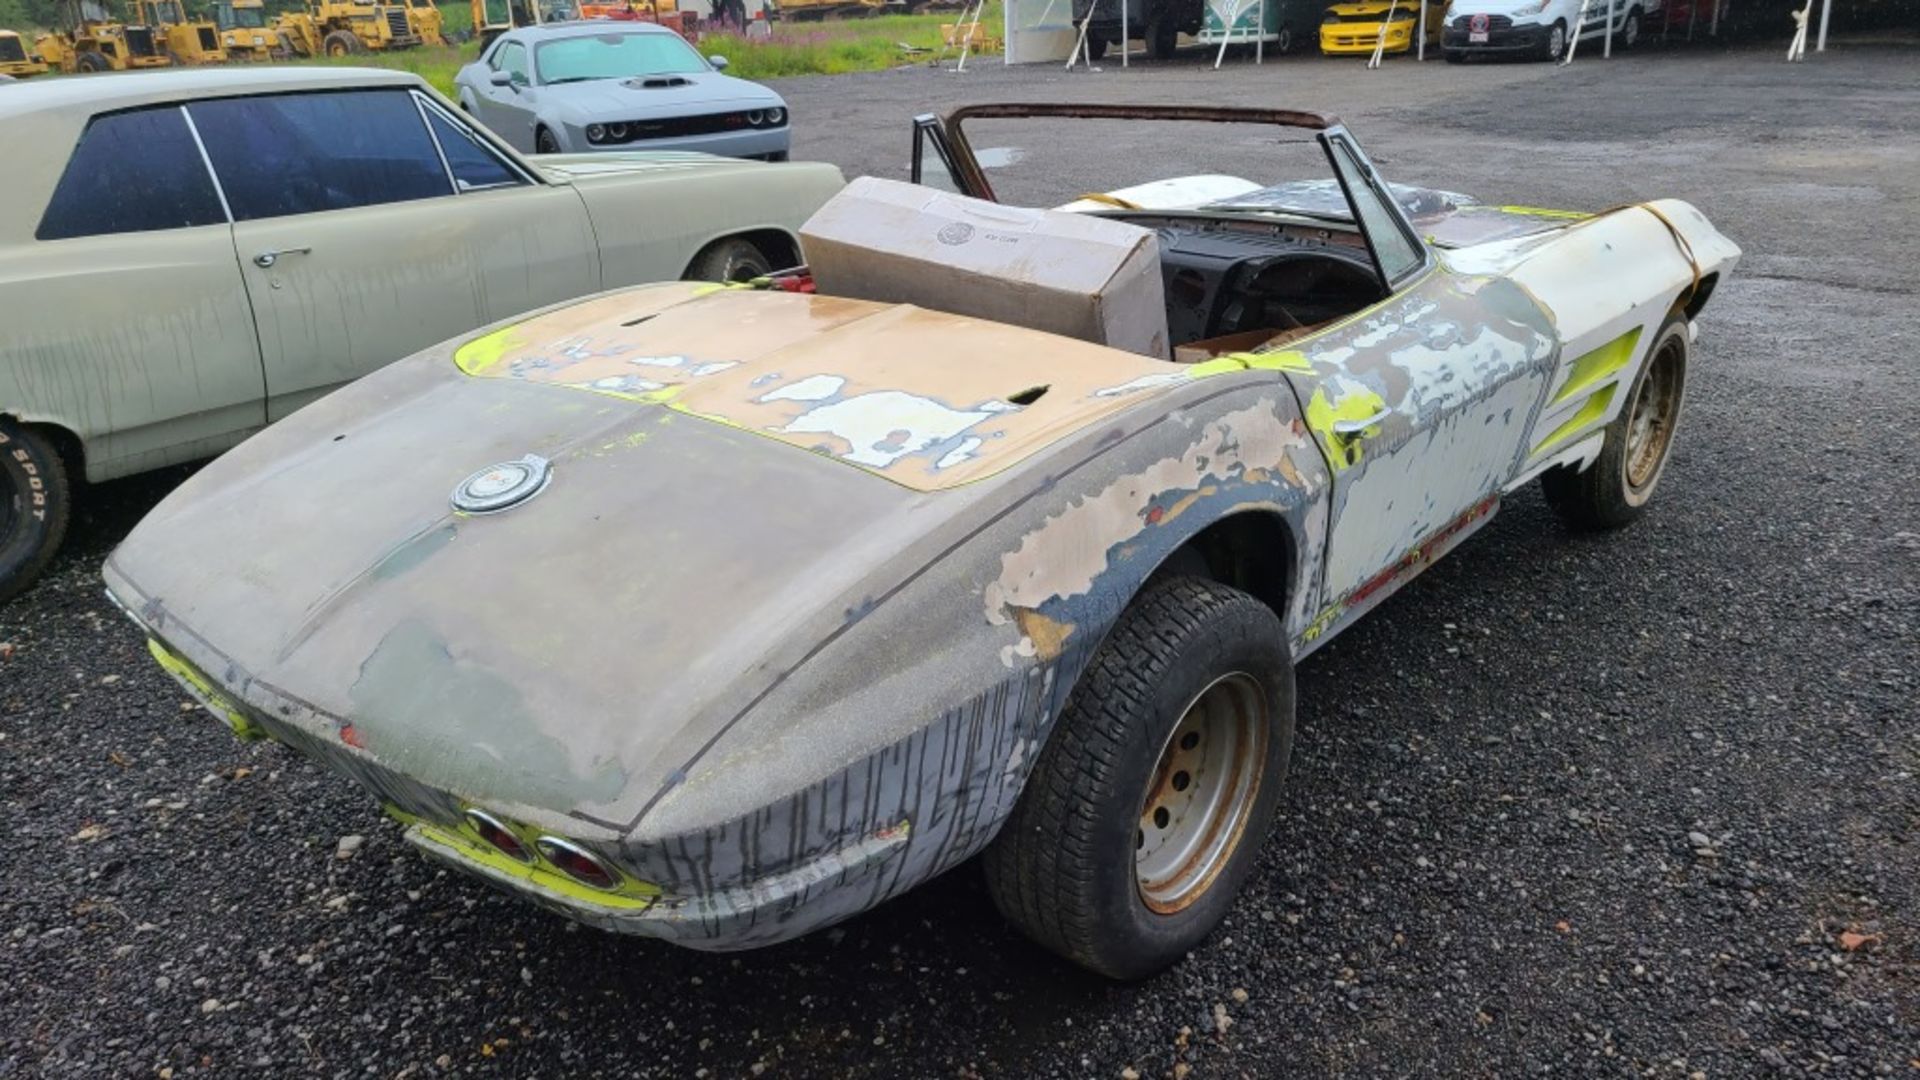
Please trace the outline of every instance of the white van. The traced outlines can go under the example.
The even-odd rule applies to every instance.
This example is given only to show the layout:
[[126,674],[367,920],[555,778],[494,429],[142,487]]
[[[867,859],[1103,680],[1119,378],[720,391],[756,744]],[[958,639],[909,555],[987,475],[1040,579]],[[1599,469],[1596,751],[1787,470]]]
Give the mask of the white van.
[[1581,15],[1581,0],[1452,0],[1441,42],[1448,62],[1458,62],[1477,55],[1517,55],[1556,60],[1564,55],[1576,25],[1582,42],[1596,42],[1610,30],[1616,48],[1630,48],[1639,40],[1645,21],[1661,10],[1661,0],[1613,0],[1610,28],[1608,0],[1588,0],[1584,21]]

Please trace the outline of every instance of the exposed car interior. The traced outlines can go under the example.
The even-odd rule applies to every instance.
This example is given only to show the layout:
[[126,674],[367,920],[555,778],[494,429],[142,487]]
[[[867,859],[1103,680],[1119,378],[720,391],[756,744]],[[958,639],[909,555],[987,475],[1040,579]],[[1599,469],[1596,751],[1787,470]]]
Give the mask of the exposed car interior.
[[[1349,230],[1191,214],[1104,213],[1108,216],[1156,231],[1166,299],[1169,341],[1179,360],[1300,338],[1321,326],[1383,300],[1385,294],[1361,236]],[[1218,349],[1191,347],[1218,341]]]
[[[1153,231],[1164,290],[1169,358],[1190,363],[1226,353],[1282,346],[1385,299],[1390,291],[1340,186],[1331,179],[1266,187],[1236,177],[1193,177],[1190,186],[1226,200],[1182,198],[1176,188],[1188,180],[1143,185],[1111,195],[1091,193],[1061,207],[1060,212],[1095,215]],[[970,148],[952,141],[952,132],[929,116],[917,119],[912,173],[916,181],[992,200],[994,194]],[[1077,115],[1081,107],[1007,106],[1006,115]],[[1287,114],[1270,122],[1312,128],[1325,118]],[[1168,196],[1134,202],[1120,196],[1137,192]]]

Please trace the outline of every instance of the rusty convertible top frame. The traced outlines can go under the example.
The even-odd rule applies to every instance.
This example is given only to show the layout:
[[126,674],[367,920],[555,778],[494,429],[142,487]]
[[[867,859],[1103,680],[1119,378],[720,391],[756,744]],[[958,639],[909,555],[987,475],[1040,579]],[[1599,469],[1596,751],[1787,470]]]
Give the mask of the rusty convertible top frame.
[[[1324,133],[1342,127],[1335,116],[1305,110],[1219,106],[1102,104],[1092,103],[989,103],[958,107],[948,112],[940,121],[944,136],[937,147],[958,179],[990,200],[998,201],[965,136],[964,125],[967,120],[1016,118],[1127,119],[1256,124],[1304,129]],[[919,141],[915,141],[913,166],[916,178],[921,166]],[[924,116],[915,121],[919,126],[932,117]]]

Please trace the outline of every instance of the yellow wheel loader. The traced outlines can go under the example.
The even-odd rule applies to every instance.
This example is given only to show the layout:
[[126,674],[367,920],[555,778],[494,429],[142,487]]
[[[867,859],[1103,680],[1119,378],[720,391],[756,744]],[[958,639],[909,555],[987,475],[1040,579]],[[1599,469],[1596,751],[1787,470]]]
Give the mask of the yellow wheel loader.
[[214,21],[210,19],[190,19],[181,0],[129,0],[137,22],[151,27],[162,49],[169,54],[175,64],[193,66],[226,63],[227,56]]
[[62,8],[63,21],[74,29],[41,35],[35,42],[35,50],[47,64],[66,73],[83,73],[171,66],[172,61],[161,35],[151,25],[123,23],[115,19],[100,0],[74,0]]
[[212,9],[212,17],[218,31],[220,41],[230,60],[238,62],[264,62],[286,58],[287,52],[277,31],[267,25],[263,0],[216,0]]
[[377,3],[372,0],[310,0],[304,11],[280,15],[274,25],[294,54],[305,57],[321,56],[342,57],[373,51],[387,51],[415,48],[422,44],[422,37],[414,31],[404,2]]
[[29,52],[23,39],[16,31],[0,29],[0,73],[15,78],[22,78],[45,73],[49,70],[49,64],[36,52]]

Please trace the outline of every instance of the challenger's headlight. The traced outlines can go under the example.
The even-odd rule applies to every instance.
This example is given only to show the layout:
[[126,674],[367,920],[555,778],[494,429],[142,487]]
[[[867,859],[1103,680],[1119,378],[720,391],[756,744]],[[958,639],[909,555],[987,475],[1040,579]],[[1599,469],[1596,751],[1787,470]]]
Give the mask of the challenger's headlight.
[[588,140],[596,143],[603,142],[606,137],[606,129],[602,124],[594,123],[586,126],[585,133]]

